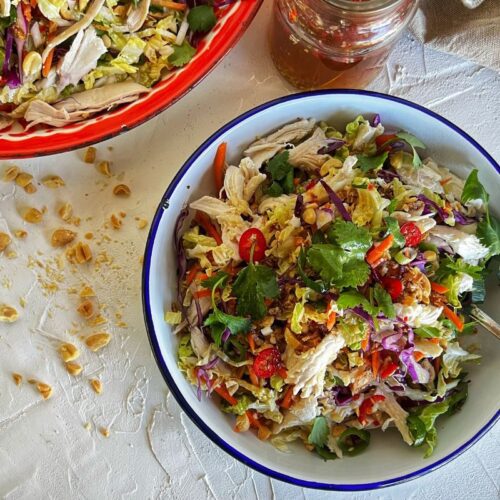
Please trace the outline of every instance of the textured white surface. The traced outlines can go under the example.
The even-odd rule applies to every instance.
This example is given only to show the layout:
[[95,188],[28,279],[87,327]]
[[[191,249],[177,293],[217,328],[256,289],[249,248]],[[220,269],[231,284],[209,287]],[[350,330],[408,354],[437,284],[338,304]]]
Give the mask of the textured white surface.
[[[0,255],[0,301],[18,306],[23,318],[11,325],[0,324],[0,497],[9,499],[34,498],[263,498],[324,498],[328,493],[303,490],[267,478],[241,465],[209,442],[185,416],[167,390],[152,357],[143,324],[140,294],[140,262],[147,230],[138,230],[135,216],[150,220],[167,184],[192,150],[223,123],[257,104],[291,91],[277,75],[267,55],[265,36],[270,1],[266,3],[247,34],[222,64],[185,98],[151,122],[116,139],[98,146],[98,157],[111,159],[114,178],[107,179],[82,161],[82,152],[16,163],[39,179],[55,172],[63,177],[67,186],[56,191],[40,186],[38,192],[30,196],[11,184],[0,184],[0,231],[14,231],[24,225],[17,211],[24,203],[49,209],[41,225],[26,225],[28,238],[11,243],[18,257],[10,260]],[[451,119],[477,139],[499,160],[500,152],[496,122],[499,112],[500,75],[462,60],[427,50],[406,36],[394,52],[384,72],[370,88],[401,96],[425,105]],[[497,499],[500,486],[500,428],[498,424],[487,436],[452,463],[423,478],[377,492],[358,493],[355,498]],[[52,230],[62,225],[54,214],[57,204],[69,200],[82,220],[78,235],[92,230],[96,237],[89,242],[95,255],[104,251],[113,261],[101,263],[100,269],[66,266],[60,271],[53,262],[49,270],[27,265],[30,255],[46,264],[61,253],[47,245]],[[78,335],[98,330],[87,327],[75,311],[79,297],[68,292],[86,282],[93,285],[108,323],[100,328],[113,334],[113,342],[97,355],[82,347],[83,375],[70,379],[55,352],[59,340],[72,340],[81,346]],[[29,383],[16,388],[10,374],[14,371],[48,382],[54,389],[53,398],[44,402]],[[132,188],[132,197],[120,200],[111,196],[112,187],[122,181]],[[119,231],[103,227],[111,213],[128,212]],[[88,378],[99,377],[105,387],[99,397],[89,388]],[[41,283],[59,280],[58,274],[64,274],[55,293],[47,293]],[[97,430],[101,427],[110,428],[110,438],[104,438]],[[26,308],[19,307],[19,298],[26,298]],[[90,432],[83,426],[90,421]]]

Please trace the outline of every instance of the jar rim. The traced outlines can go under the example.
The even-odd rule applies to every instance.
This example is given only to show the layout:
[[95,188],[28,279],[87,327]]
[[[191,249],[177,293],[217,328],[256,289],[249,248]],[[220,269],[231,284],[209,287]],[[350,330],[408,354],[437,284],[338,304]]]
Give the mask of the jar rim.
[[405,0],[367,0],[363,1],[343,0],[324,0],[328,3],[335,7],[350,11],[362,13],[371,13],[380,11],[393,6]]

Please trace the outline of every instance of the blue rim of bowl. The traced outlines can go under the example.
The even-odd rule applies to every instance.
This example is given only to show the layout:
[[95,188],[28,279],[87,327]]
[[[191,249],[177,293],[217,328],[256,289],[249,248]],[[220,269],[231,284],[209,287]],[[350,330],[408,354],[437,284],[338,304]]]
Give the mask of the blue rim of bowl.
[[362,95],[396,102],[424,113],[438,120],[459,134],[483,155],[500,175],[500,166],[486,150],[464,131],[440,115],[419,105],[400,98],[381,93],[361,90],[321,90],[294,94],[278,98],[258,106],[240,115],[222,127],[208,138],[189,158],[173,178],[165,193],[153,219],[147,241],[144,258],[142,282],[143,308],[149,340],[159,369],[169,388],[182,409],[202,432],[214,443],[234,458],[257,471],[275,479],[301,487],[337,491],[362,491],[376,489],[399,484],[424,475],[446,464],[464,452],[483,436],[500,418],[500,410],[470,439],[450,454],[427,466],[405,475],[377,482],[353,484],[334,484],[309,481],[293,477],[268,468],[249,458],[226,442],[212,430],[208,426],[191,407],[175,383],[163,358],[156,335],[151,313],[149,289],[151,258],[156,234],[166,207],[179,182],[205,149],[227,131],[248,118],[262,111],[289,101],[298,100],[309,97],[327,95]]

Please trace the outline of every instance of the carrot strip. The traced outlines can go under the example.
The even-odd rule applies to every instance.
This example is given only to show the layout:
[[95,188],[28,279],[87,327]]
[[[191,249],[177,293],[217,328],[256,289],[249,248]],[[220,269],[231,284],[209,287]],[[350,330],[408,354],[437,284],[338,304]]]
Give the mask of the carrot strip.
[[246,414],[250,421],[250,425],[255,428],[258,429],[259,429],[262,424],[260,422],[258,416],[257,416],[255,411],[251,410],[247,410],[246,413]]
[[425,354],[419,351],[414,351],[413,356],[416,362],[418,362],[425,357]]
[[224,384],[222,384],[215,387],[214,386],[214,390],[217,394],[231,405],[235,405],[238,403],[237,399],[230,395],[227,389]]
[[202,289],[204,290],[199,290],[195,292],[194,292],[193,296],[199,299],[204,297],[208,297],[211,295],[211,291],[208,289]]
[[366,336],[361,342],[361,348],[364,352],[367,349],[369,341],[369,336]]
[[393,243],[394,239],[393,234],[390,234],[376,246],[369,250],[366,256],[366,260],[368,264],[372,265],[378,261],[382,257],[383,253],[390,249]]
[[289,409],[293,402],[293,385],[290,385],[285,392],[284,396],[279,404],[280,407],[284,409]]
[[442,294],[444,294],[448,292],[449,290],[449,288],[441,284],[434,282],[430,281],[431,289],[437,293]]
[[430,342],[437,345],[438,344],[440,343],[440,338],[428,338],[430,339],[426,339]]
[[54,49],[51,49],[48,55],[43,64],[42,69],[42,75],[43,77],[47,77],[52,65],[53,57],[54,53]]
[[202,212],[198,211],[194,218],[197,223],[203,228],[208,235],[215,239],[217,245],[222,245],[222,239],[219,233],[208,217],[208,215]]
[[187,7],[187,4],[183,4],[167,0],[152,0],[151,4],[160,7],[164,7],[168,8],[172,10],[183,11],[185,11]]
[[199,263],[195,263],[189,270],[186,276],[186,285],[188,286],[192,283],[201,267]]
[[446,317],[451,321],[452,321],[457,328],[460,333],[463,330],[464,326],[463,322],[457,314],[447,306],[443,306],[443,312]]
[[328,316],[327,322],[326,326],[328,330],[331,330],[335,324],[336,322],[336,313],[335,311],[331,311]]
[[259,379],[255,373],[252,367],[248,365],[248,370],[251,383],[256,386],[260,386]]
[[215,182],[217,191],[221,190],[224,184],[225,164],[227,147],[227,143],[223,142],[218,147],[215,157],[213,165]]
[[249,345],[250,350],[252,353],[255,349],[255,341],[254,337],[252,333],[249,333],[247,337]]
[[378,374],[380,366],[380,355],[379,351],[375,351],[371,353],[372,371],[375,378],[379,375]]

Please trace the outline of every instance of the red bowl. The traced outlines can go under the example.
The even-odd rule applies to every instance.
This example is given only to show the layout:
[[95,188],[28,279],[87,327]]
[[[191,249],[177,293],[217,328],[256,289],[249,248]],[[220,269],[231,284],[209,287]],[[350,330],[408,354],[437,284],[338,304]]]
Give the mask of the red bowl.
[[64,152],[83,147],[114,137],[139,125],[155,116],[178,100],[204,78],[236,43],[243,34],[257,12],[263,0],[239,0],[222,9],[216,26],[200,43],[195,57],[185,66],[153,86],[152,91],[132,103],[115,108],[111,112],[102,113],[86,120],[60,128],[43,127],[39,126],[31,130],[25,131],[16,130],[15,126],[0,132],[0,159],[28,158]]

